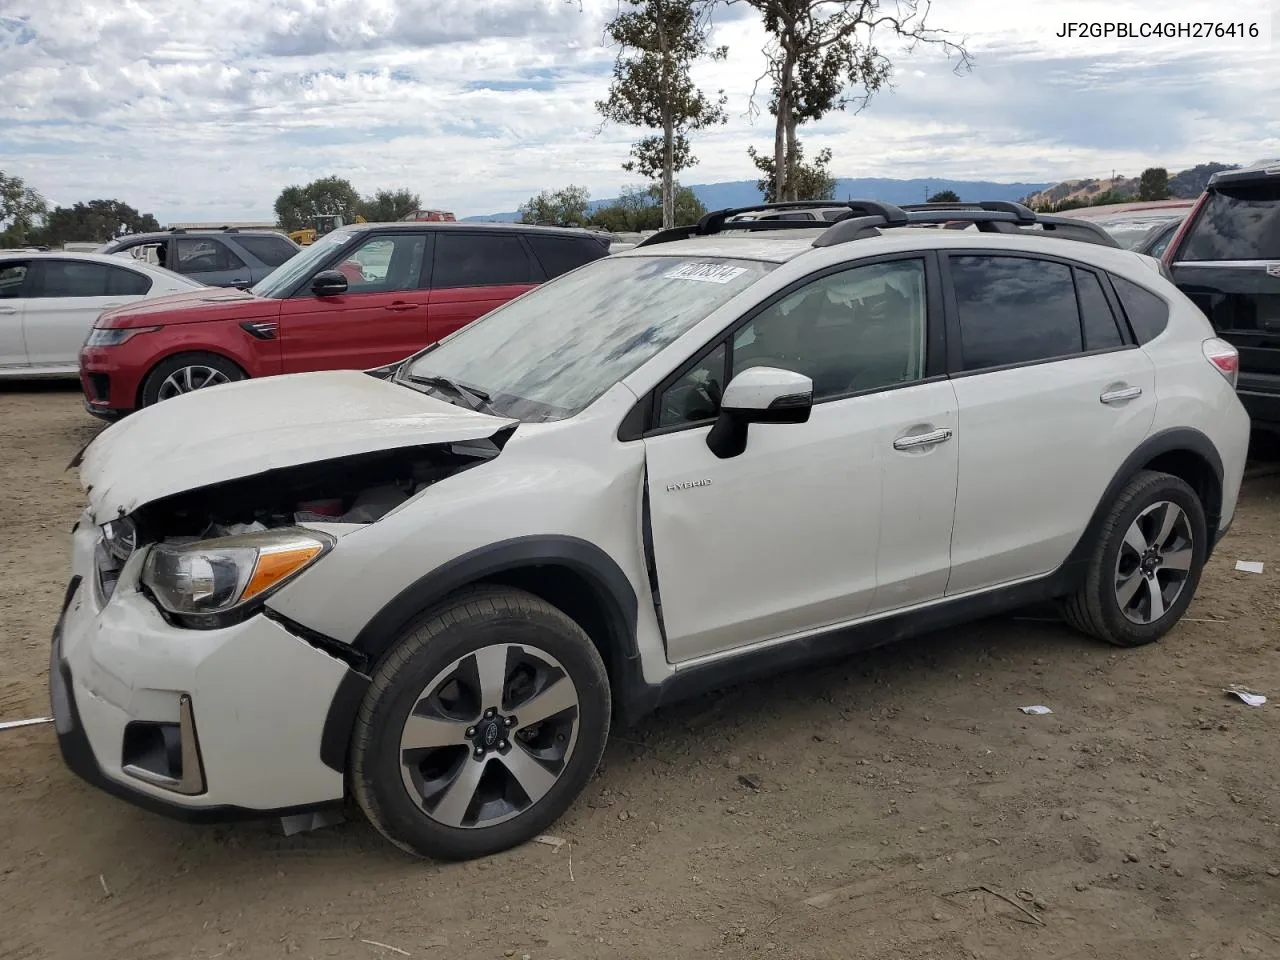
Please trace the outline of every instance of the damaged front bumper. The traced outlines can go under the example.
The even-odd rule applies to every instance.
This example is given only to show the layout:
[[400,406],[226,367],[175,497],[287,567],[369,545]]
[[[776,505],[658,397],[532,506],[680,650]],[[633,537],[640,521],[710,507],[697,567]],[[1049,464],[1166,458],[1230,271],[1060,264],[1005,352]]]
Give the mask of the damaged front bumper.
[[94,555],[100,531],[83,521],[75,533],[73,573],[53,636],[50,667],[50,696],[60,748],[68,767],[91,784],[152,811],[187,820],[207,821],[275,816],[318,808],[342,801],[346,745],[367,678],[262,614],[225,629],[194,631],[169,625],[141,592],[127,568],[105,604],[94,587]]

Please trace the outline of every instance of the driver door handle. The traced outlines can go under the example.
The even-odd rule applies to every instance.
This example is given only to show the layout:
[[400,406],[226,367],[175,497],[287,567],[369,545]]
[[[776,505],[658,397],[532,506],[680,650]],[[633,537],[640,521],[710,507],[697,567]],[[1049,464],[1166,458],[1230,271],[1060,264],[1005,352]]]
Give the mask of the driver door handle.
[[17,314],[17,309],[12,307],[4,306],[0,306],[0,314],[6,315]]
[[420,306],[418,303],[394,302],[385,306],[385,309],[393,311],[405,311],[414,309]]
[[893,445],[896,450],[906,450],[935,444],[947,441],[953,436],[952,431],[946,427],[931,432],[903,437],[894,441]]
[[1125,388],[1118,389],[1102,393],[1099,398],[1102,403],[1107,404],[1115,403],[1137,398],[1143,393],[1141,387],[1133,386]]

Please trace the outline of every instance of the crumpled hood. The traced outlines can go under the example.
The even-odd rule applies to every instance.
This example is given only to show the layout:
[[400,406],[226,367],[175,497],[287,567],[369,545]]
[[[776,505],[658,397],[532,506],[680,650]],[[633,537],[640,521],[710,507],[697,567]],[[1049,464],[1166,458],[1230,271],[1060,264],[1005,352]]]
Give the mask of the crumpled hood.
[[169,495],[287,467],[395,448],[484,439],[519,421],[471,411],[358,371],[344,370],[270,377],[211,387],[170,399],[141,410],[106,428],[80,454],[80,476],[94,520],[99,524]]

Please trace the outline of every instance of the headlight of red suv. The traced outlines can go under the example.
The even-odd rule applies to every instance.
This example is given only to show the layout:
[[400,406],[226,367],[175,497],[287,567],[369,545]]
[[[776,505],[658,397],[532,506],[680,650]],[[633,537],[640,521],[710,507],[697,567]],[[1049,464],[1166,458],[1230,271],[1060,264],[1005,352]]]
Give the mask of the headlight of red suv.
[[92,328],[85,342],[84,347],[104,347],[120,345],[139,334],[157,331],[161,327],[154,326],[150,327],[114,328]]

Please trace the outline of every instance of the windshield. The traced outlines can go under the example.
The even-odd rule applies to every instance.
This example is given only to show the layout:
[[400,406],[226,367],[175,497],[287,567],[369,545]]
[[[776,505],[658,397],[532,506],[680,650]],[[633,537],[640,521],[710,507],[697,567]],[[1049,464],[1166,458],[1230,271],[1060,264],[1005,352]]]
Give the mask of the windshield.
[[1280,180],[1255,184],[1223,185],[1210,190],[1178,258],[1189,261],[1239,261],[1280,259]]
[[488,397],[488,407],[495,413],[523,420],[551,420],[572,417],[707,315],[773,269],[775,265],[750,260],[651,256],[600,259],[543,285],[478,320],[404,364],[396,379],[443,377]]
[[297,282],[312,271],[316,265],[349,239],[352,231],[339,228],[325,235],[287,260],[251,288],[251,292],[259,296],[271,298],[282,298]]
[[1156,214],[1139,217],[1126,217],[1111,219],[1100,219],[1092,221],[1115,239],[1123,249],[1135,250],[1150,234],[1154,228],[1182,219],[1186,212],[1162,215]]

